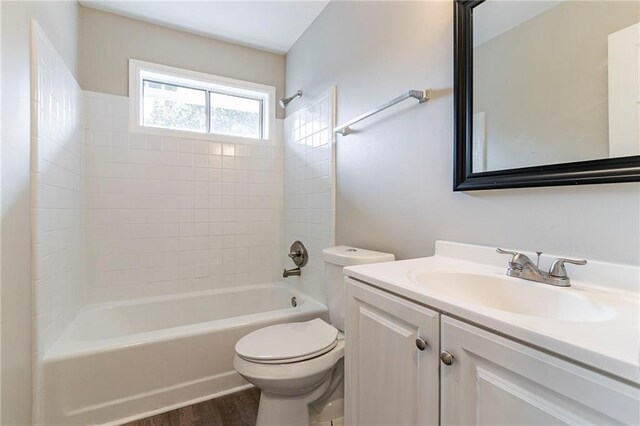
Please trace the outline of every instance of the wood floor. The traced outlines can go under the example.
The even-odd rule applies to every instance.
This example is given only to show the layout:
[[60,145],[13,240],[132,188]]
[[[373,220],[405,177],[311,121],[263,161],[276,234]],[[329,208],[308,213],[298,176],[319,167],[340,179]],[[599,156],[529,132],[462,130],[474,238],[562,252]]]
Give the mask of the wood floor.
[[254,387],[247,390],[171,411],[129,423],[122,426],[255,426],[260,395],[260,391]]

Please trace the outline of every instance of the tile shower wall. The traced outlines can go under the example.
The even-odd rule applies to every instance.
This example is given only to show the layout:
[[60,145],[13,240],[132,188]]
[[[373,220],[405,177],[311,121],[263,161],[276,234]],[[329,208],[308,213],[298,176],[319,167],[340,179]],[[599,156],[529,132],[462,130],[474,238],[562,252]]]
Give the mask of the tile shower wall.
[[[301,277],[292,277],[287,279],[297,281],[302,291],[326,304],[326,292],[324,280],[324,265],[321,255],[322,249],[335,245],[335,139],[332,130],[335,124],[335,86],[285,118],[284,173],[285,252],[293,241],[302,240],[309,252],[309,263],[303,268]],[[285,268],[295,267],[289,258],[284,258]]]
[[85,91],[86,198],[87,278],[85,285],[86,302],[94,302],[278,281],[281,275],[283,186],[281,130],[275,144],[233,144],[132,133],[128,131],[129,98]]
[[32,188],[32,303],[33,333],[34,421],[38,424],[40,395],[43,387],[39,361],[75,314],[81,303],[82,296],[83,252],[83,192],[82,97],[80,88],[63,61],[38,25],[34,23],[32,27],[32,110],[34,119],[32,123],[32,162],[31,166]]

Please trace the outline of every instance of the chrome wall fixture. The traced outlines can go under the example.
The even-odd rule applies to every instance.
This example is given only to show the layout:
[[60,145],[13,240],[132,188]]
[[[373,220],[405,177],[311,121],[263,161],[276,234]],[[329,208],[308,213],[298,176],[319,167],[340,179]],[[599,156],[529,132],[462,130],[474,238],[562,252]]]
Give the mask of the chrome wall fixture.
[[290,276],[301,276],[301,268],[307,264],[309,258],[307,249],[301,241],[295,241],[290,247],[290,251],[288,256],[294,263],[298,267],[288,270],[284,268],[283,274],[283,278],[286,278]]
[[293,95],[289,97],[283,98],[279,100],[279,104],[282,109],[285,109],[290,102],[297,98],[301,97],[302,95],[302,90],[297,90],[297,92]]
[[388,108],[397,104],[407,99],[412,98],[417,99],[419,103],[423,103],[430,99],[430,89],[423,90],[410,90],[395,98],[379,106],[373,110],[363,114],[335,128],[334,127],[334,132],[345,136],[352,132],[350,126],[359,122]]

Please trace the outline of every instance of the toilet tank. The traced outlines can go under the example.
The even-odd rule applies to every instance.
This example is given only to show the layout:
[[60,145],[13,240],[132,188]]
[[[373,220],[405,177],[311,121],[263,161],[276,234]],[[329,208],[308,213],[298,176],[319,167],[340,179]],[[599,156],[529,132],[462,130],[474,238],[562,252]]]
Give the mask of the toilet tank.
[[345,304],[343,267],[350,266],[374,263],[394,261],[396,257],[392,254],[345,246],[338,246],[336,247],[327,248],[322,251],[322,257],[325,263],[325,279],[330,323],[340,330],[344,332]]

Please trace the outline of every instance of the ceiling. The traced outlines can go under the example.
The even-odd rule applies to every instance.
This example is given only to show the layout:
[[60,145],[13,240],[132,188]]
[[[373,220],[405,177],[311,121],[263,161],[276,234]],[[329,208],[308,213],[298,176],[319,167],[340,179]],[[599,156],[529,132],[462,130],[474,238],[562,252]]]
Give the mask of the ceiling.
[[81,5],[185,31],[278,53],[286,53],[331,0],[266,1],[182,1],[80,0]]

